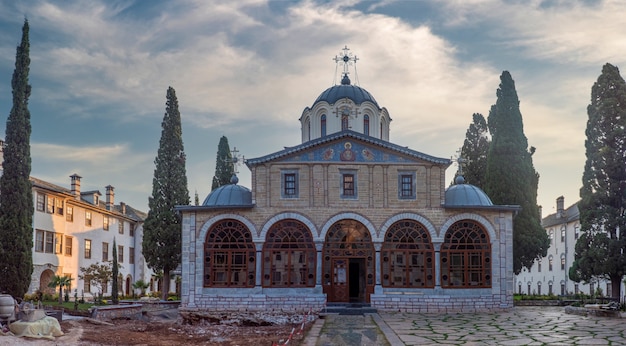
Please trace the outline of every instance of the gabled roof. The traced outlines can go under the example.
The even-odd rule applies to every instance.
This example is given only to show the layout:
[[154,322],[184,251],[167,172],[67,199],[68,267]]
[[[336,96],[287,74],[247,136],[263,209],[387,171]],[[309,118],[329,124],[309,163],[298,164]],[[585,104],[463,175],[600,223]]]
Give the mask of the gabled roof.
[[[34,188],[35,187],[70,197],[72,202],[81,204],[84,206],[88,206],[92,208],[98,209],[127,217],[136,221],[144,221],[147,216],[145,212],[140,211],[127,205],[125,207],[127,213],[122,213],[122,209],[120,205],[114,206],[113,210],[107,210],[105,202],[100,200],[97,206],[83,198],[82,196],[88,195],[92,195],[95,193],[101,195],[101,193],[97,190],[87,191],[81,192],[81,198],[80,200],[76,200],[74,194],[68,189],[31,176],[29,178]],[[0,169],[0,176],[2,172]]]
[[346,138],[355,139],[408,156],[413,158],[448,167],[453,162],[447,158],[440,158],[429,155],[401,146],[383,140],[350,130],[344,130],[344,131],[333,133],[329,135],[315,139],[293,147],[287,147],[283,150],[257,158],[250,159],[246,159],[246,164],[249,168],[253,166],[283,158],[293,154],[300,153],[323,144]]
[[542,219],[542,225],[544,228],[571,222],[574,221],[579,220],[580,216],[579,213],[578,204],[579,202],[574,203],[574,204],[563,210],[562,214],[559,214],[559,212],[548,215]]

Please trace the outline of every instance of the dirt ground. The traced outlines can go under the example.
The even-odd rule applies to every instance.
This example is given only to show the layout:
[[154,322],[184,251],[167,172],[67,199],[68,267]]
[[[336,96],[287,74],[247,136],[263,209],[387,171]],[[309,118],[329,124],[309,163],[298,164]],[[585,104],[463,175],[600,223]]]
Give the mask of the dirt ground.
[[[169,318],[165,316],[154,316],[141,320],[116,320],[110,321],[106,324],[96,324],[87,319],[64,320],[60,326],[65,335],[55,338],[54,340],[19,338],[11,336],[0,336],[0,346],[19,345],[29,345],[33,346],[48,345],[190,345],[212,345],[227,346],[242,345],[269,346],[276,342],[287,339],[294,328],[298,331],[301,325],[244,326],[205,324],[199,325],[183,325],[179,318]],[[289,345],[299,345],[312,324],[308,322],[302,335],[295,333],[293,338]]]

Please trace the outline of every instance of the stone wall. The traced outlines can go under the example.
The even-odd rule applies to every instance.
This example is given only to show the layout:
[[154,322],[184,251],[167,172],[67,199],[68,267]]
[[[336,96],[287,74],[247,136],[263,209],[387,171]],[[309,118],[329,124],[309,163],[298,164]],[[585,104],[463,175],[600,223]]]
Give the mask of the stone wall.
[[130,305],[124,305],[102,306],[95,306],[90,317],[99,320],[110,320],[122,318],[135,319],[140,319],[142,316],[142,304],[134,304]]
[[493,295],[460,296],[438,295],[393,294],[385,294],[377,295],[375,294],[371,296],[371,306],[381,311],[389,311],[419,313],[437,313],[460,312],[497,311],[507,310],[513,307],[512,297]]
[[293,312],[320,311],[326,304],[326,296],[323,294],[289,295],[272,296],[264,294],[243,294],[219,294],[221,295],[206,294],[199,297],[192,303],[184,307],[193,309],[225,311],[274,311]]

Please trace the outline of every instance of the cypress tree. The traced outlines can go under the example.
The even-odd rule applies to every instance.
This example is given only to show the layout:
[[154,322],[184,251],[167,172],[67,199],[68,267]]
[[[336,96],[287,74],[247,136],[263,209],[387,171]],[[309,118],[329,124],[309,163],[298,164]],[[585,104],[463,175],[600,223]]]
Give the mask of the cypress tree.
[[215,174],[213,178],[212,185],[212,190],[213,190],[221,186],[230,184],[231,179],[234,173],[234,165],[231,151],[230,151],[227,137],[223,136],[219,140],[216,162]]
[[25,20],[22,31],[22,39],[20,44],[17,48],[15,67],[11,82],[12,86],[13,104],[7,121],[4,151],[3,171],[0,182],[0,291],[8,293],[15,297],[22,298],[29,288],[33,266],[32,258],[33,236],[33,205],[32,186],[29,179],[31,170],[30,141],[31,130],[30,115],[28,108],[28,99],[31,93],[31,87],[28,83],[30,62],[29,53],[29,22]]
[[112,283],[111,296],[113,304],[119,304],[119,294],[118,287],[119,283],[118,282],[119,268],[117,247],[115,237],[113,241],[112,257],[113,255],[112,264]]
[[174,88],[168,87],[167,94],[166,111],[162,123],[162,132],[157,156],[155,160],[155,166],[152,195],[149,199],[149,212],[144,224],[144,234],[142,247],[144,256],[149,267],[156,272],[163,271],[163,287],[162,296],[165,301],[169,292],[170,274],[181,262],[181,219],[174,209],[175,205],[189,205],[190,201],[187,183],[184,148],[182,138],[182,126],[178,103]]
[[603,66],[601,74],[591,89],[591,102],[587,108],[588,117],[585,143],[586,157],[580,193],[581,200],[579,204],[581,233],[575,248],[575,260],[570,270],[572,280],[589,282],[598,277],[610,278],[612,297],[621,297],[621,281],[626,272],[626,194],[626,84],[617,67],[607,63]]
[[527,138],[524,134],[522,117],[519,107],[519,101],[514,82],[509,72],[505,70],[500,77],[501,82],[497,91],[497,99],[496,104],[492,106],[488,118],[488,126],[492,138],[487,157],[486,177],[484,189],[495,204],[504,205],[519,205],[522,209],[514,219],[513,230],[513,242],[514,272],[518,275],[522,267],[531,268],[535,259],[546,255],[550,243],[547,234],[541,225],[539,210],[536,202],[539,176],[535,170],[532,161],[533,147],[528,150]]
[[473,121],[469,126],[466,132],[466,138],[461,150],[461,158],[466,160],[463,170],[463,175],[466,182],[483,189],[486,171],[487,158],[490,142],[487,123],[483,115],[479,113],[473,113]]

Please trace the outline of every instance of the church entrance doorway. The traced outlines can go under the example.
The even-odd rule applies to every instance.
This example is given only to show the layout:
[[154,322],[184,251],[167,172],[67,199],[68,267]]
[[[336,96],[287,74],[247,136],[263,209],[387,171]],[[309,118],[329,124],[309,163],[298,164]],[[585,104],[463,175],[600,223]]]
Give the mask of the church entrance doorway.
[[335,302],[356,303],[369,302],[369,295],[373,293],[375,272],[374,261],[374,250],[369,231],[363,224],[355,220],[343,220],[334,224],[329,230],[325,240],[323,254],[323,288],[329,302]]

